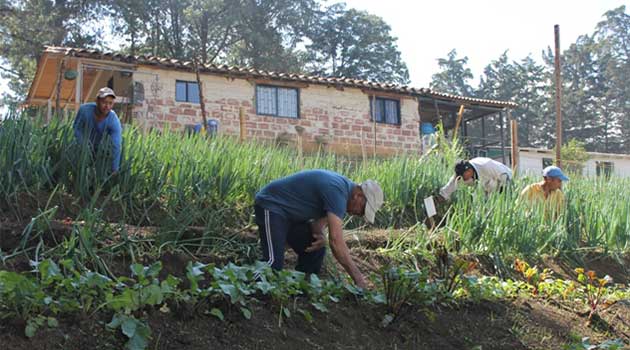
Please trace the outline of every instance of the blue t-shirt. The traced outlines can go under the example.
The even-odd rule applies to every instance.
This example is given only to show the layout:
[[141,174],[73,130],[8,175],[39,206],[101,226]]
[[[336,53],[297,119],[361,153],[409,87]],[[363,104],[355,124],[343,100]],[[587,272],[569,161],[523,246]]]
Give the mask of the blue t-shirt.
[[105,133],[111,137],[113,157],[112,162],[112,171],[118,171],[120,163],[122,138],[122,126],[115,112],[111,110],[104,120],[97,123],[95,114],[96,110],[96,103],[87,103],[80,107],[75,119],[73,126],[76,139],[79,144],[82,144],[85,137],[87,136],[91,145],[96,149],[99,145]]
[[273,181],[261,189],[256,195],[255,200],[256,204],[275,213],[282,215],[292,222],[303,222],[313,219],[324,218],[329,211],[341,219],[345,216],[352,189],[357,185],[347,178],[337,173],[326,170],[305,170],[283,178]]

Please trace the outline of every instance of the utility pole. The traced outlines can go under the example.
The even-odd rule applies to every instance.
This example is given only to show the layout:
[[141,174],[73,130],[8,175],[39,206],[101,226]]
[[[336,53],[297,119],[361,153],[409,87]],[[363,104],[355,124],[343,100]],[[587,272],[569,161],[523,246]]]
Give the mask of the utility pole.
[[555,43],[555,55],[554,59],[555,63],[555,69],[556,115],[556,166],[561,167],[561,157],[562,135],[562,125],[561,102],[562,85],[561,80],[561,73],[560,50],[560,32],[559,25],[554,25]]

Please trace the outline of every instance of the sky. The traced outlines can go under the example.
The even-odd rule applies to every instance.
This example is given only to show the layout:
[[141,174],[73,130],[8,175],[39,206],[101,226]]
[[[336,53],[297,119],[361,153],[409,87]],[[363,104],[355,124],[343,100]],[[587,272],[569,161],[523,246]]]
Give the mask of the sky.
[[541,63],[542,52],[547,46],[554,47],[554,24],[560,25],[560,42],[562,50],[567,49],[580,35],[592,33],[606,11],[626,5],[626,12],[630,11],[630,2],[614,0],[530,0],[526,1],[504,0],[435,0],[431,1],[393,0],[344,0],[349,7],[364,10],[381,17],[392,27],[392,34],[398,38],[398,46],[410,72],[411,86],[420,87],[428,87],[431,80],[431,75],[438,72],[437,58],[446,57],[449,51],[455,47],[459,57],[467,56],[469,65],[475,78],[472,83],[475,87],[485,66],[497,58],[507,49],[510,59],[518,61],[530,54]]
[[[456,48],[459,57],[467,56],[469,65],[475,78],[471,83],[476,86],[485,66],[508,49],[508,56],[513,60],[520,60],[530,54],[541,63],[541,53],[547,46],[554,47],[554,24],[560,24],[561,48],[564,50],[582,34],[591,34],[605,12],[628,3],[620,0],[531,0],[525,1],[503,0],[436,0],[432,1],[394,0],[344,0],[349,7],[367,11],[383,18],[392,27],[392,34],[398,38],[398,46],[410,72],[411,86],[428,88],[432,75],[438,71],[437,59],[446,56],[451,49]],[[0,79],[0,92],[7,90],[6,82]],[[625,11],[630,11],[629,5]]]

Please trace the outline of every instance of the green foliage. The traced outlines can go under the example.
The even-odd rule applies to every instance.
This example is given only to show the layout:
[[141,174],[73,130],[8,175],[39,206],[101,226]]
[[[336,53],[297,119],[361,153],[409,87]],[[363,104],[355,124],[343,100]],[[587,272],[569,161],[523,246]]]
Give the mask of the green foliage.
[[142,350],[147,348],[151,337],[151,331],[147,324],[138,320],[134,317],[123,314],[115,314],[110,323],[107,324],[107,328],[114,329],[120,328],[123,334],[129,338],[126,344],[126,348],[129,350]]
[[353,9],[346,9],[343,3],[329,6],[315,22],[307,35],[311,42],[307,47],[309,58],[307,69],[318,75],[340,77],[349,77],[367,80],[405,84],[409,84],[409,73],[396,44],[397,39],[390,34],[391,28],[383,19],[375,15]]
[[[627,46],[630,41],[630,18],[624,5],[606,12],[592,33],[580,36],[562,52],[562,90],[563,140],[576,139],[582,141],[586,150],[611,153],[628,153],[630,149],[630,120],[626,117],[630,111],[627,102],[630,96],[630,89],[627,83],[630,70]],[[482,98],[514,101],[519,105],[510,115],[519,122],[519,146],[553,148],[555,141],[555,106],[554,56],[550,47],[543,52],[544,64],[540,64],[530,55],[519,60],[509,60],[507,51],[485,66],[478,88],[471,86],[469,81],[473,76],[467,65],[467,57],[459,57],[454,49],[444,58],[439,58],[440,71],[434,74],[431,88],[462,95]],[[486,138],[499,139],[499,124],[490,119],[486,124]],[[469,124],[467,128],[469,136],[481,137],[480,126],[479,122]]]
[[620,339],[607,340],[599,344],[592,344],[589,337],[585,337],[581,338],[577,337],[572,343],[567,345],[563,346],[563,350],[619,350],[625,348],[625,343]]
[[581,285],[581,290],[585,304],[589,307],[588,322],[590,324],[598,313],[598,312],[602,305],[606,304],[607,300],[607,291],[605,288],[606,285],[612,283],[612,278],[607,275],[602,278],[598,278],[595,271],[586,271],[582,268],[578,268],[574,270],[577,274],[577,280]]
[[444,245],[440,244],[435,248],[435,261],[437,269],[437,280],[441,282],[440,286],[445,293],[450,296],[459,288],[467,274],[468,274],[476,267],[476,263],[467,261],[460,257],[456,257],[449,253]]
[[[584,143],[575,139],[570,139],[566,144],[562,146],[561,151],[562,162],[563,168],[567,170],[570,173],[579,176],[581,176],[584,166],[589,157],[584,147]],[[555,153],[555,147],[554,150]]]
[[9,80],[9,87],[14,96],[3,94],[4,102],[21,101],[21,97],[25,96],[36,70],[36,61],[40,56],[43,45],[59,46],[64,45],[74,47],[94,46],[100,43],[101,30],[97,27],[89,24],[94,20],[103,19],[101,1],[25,1],[10,1],[2,6],[0,13],[0,60],[8,62],[9,66],[8,70],[0,70],[0,76]]
[[541,273],[536,266],[530,266],[528,263],[517,258],[515,261],[514,266],[515,270],[522,275],[526,283],[532,287],[532,295],[538,295],[539,291],[539,286],[541,282],[546,281],[550,277],[552,273],[549,269],[545,268]]
[[[402,156],[385,160],[370,160],[363,162],[326,154],[300,158],[292,150],[253,143],[240,143],[228,138],[207,139],[180,135],[172,132],[141,134],[133,128],[126,129],[121,172],[115,181],[99,170],[107,168],[108,159],[102,156],[93,163],[85,150],[73,144],[70,126],[56,120],[44,128],[37,122],[24,119],[4,121],[0,137],[0,169],[4,169],[0,182],[0,201],[17,220],[30,219],[19,204],[22,197],[36,199],[42,192],[54,203],[62,196],[69,196],[84,203],[86,208],[76,219],[85,221],[85,225],[78,225],[64,245],[69,257],[98,267],[97,272],[108,273],[96,257],[101,252],[112,253],[111,249],[98,248],[105,243],[100,238],[107,234],[100,222],[104,219],[135,225],[161,226],[155,242],[206,248],[241,259],[253,257],[252,245],[244,245],[222,228],[245,226],[250,220],[249,207],[257,190],[272,180],[303,169],[322,168],[337,171],[358,182],[371,178],[381,183],[387,201],[376,216],[376,227],[411,227],[417,232],[403,240],[390,242],[388,251],[403,260],[412,256],[401,251],[424,252],[429,238],[419,223],[425,220],[423,200],[445,183],[451,174],[451,168],[460,151],[458,146],[449,147],[442,143],[439,152],[433,152],[419,161],[415,158]],[[511,191],[485,196],[478,187],[460,189],[446,215],[445,226],[433,233],[442,237],[446,249],[491,254],[496,256],[525,255],[574,251],[579,247],[602,247],[611,252],[622,251],[630,247],[630,202],[626,201],[628,180],[613,178],[606,182],[576,177],[564,189],[567,207],[555,220],[549,220],[543,209],[516,200],[520,190],[535,179],[516,177]],[[38,240],[49,228],[47,221],[54,217],[54,208],[51,204],[29,227],[24,244]],[[203,226],[203,236],[192,240],[181,239],[189,226]],[[347,228],[363,224],[360,218],[348,221]],[[132,241],[125,241],[115,249],[127,249]],[[109,219],[112,208],[118,214]]]
[[393,267],[389,266],[382,268],[380,274],[385,304],[387,308],[387,313],[381,323],[382,326],[387,326],[395,320],[400,314],[404,306],[412,302],[419,302],[427,284],[427,276],[428,274],[426,270],[420,272],[408,271],[400,267]]
[[441,58],[437,60],[441,71],[433,75],[430,87],[439,91],[457,94],[463,96],[473,96],[473,89],[468,82],[474,77],[470,69],[465,66],[468,62],[468,57],[458,58],[456,49],[452,49],[447,55],[447,58]]
[[[323,2],[314,0],[241,1],[236,0],[132,1],[117,0],[111,1],[15,1],[4,6],[0,12],[0,59],[7,62],[9,67],[1,70],[2,77],[10,80],[11,95],[4,94],[6,102],[18,102],[25,96],[35,73],[38,58],[44,45],[97,48],[112,42],[124,42],[122,51],[134,55],[151,55],[185,60],[196,59],[203,64],[215,63],[248,66],[263,70],[298,73],[305,73],[306,68],[324,67],[320,55],[329,53],[325,44],[331,33],[320,29],[338,21],[334,46],[338,53],[333,59],[339,63],[333,75],[404,83],[408,82],[408,72],[389,27],[380,17],[352,9],[346,10],[338,6],[333,16],[322,7]],[[114,27],[108,42],[104,43],[103,25],[110,22]],[[308,51],[302,48],[307,43],[315,43]],[[320,74],[329,73],[327,66]]]
[[[265,300],[277,306],[279,327],[284,319],[300,314],[308,321],[313,321],[313,311],[328,312],[328,305],[353,296],[358,303],[384,304],[387,310],[382,325],[387,326],[393,322],[405,305],[416,306],[451,303],[461,300],[491,300],[513,298],[529,291],[527,282],[501,280],[496,277],[461,276],[461,284],[450,294],[444,294],[446,281],[429,279],[427,269],[416,272],[400,267],[387,267],[382,271],[380,282],[373,291],[361,291],[352,286],[321,279],[312,274],[308,279],[303,273],[293,271],[273,271],[262,261],[252,266],[240,266],[229,264],[222,267],[191,262],[185,269],[190,288],[183,288],[176,277],[170,276],[160,280],[161,263],[156,263],[146,266],[135,264],[131,266],[132,278],[120,277],[117,282],[89,271],[79,272],[69,260],[57,262],[43,259],[36,267],[35,272],[23,273],[0,271],[0,319],[18,318],[26,321],[25,335],[32,337],[40,327],[58,327],[56,315],[93,310],[88,316],[100,311],[114,314],[108,328],[121,331],[127,338],[126,348],[131,349],[146,349],[151,338],[151,331],[146,321],[138,317],[151,308],[170,313],[169,306],[185,303],[193,305],[196,312],[209,315],[222,322],[231,314],[231,306],[247,320],[253,317],[252,304]],[[607,287],[590,272],[577,276],[584,285],[574,289],[577,301],[589,294],[591,306],[628,298],[628,292]],[[562,287],[574,282],[549,279],[539,283],[540,296],[555,298],[562,292]],[[572,302],[573,296],[565,301]]]

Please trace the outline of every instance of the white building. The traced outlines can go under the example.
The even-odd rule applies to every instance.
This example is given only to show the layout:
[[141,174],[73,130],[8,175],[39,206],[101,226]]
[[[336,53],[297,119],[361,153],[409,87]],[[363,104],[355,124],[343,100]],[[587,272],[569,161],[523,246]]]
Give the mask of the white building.
[[[597,176],[612,175],[620,177],[630,177],[630,155],[592,152],[588,152],[589,158],[585,164],[582,175],[595,177]],[[538,176],[542,173],[542,169],[547,166],[552,164],[555,158],[555,154],[554,150],[529,148],[519,148],[518,172],[524,175]]]

